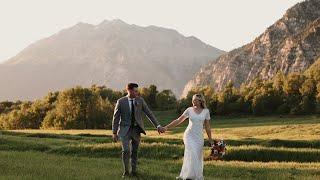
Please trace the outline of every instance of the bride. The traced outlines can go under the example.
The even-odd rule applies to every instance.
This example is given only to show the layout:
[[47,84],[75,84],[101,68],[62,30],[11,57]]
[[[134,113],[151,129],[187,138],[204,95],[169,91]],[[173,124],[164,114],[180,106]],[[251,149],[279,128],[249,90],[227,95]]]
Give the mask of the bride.
[[192,102],[193,106],[187,108],[179,118],[174,120],[169,124],[165,127],[165,131],[176,126],[183,122],[185,119],[189,118],[189,122],[188,126],[185,131],[183,136],[183,140],[185,147],[184,154],[183,163],[180,174],[176,179],[189,179],[202,180],[204,179],[203,174],[203,151],[202,153],[204,143],[203,132],[203,128],[204,126],[210,143],[212,144],[213,142],[211,134],[210,119],[210,113],[206,106],[205,100],[203,95],[199,94],[195,94],[192,98]]

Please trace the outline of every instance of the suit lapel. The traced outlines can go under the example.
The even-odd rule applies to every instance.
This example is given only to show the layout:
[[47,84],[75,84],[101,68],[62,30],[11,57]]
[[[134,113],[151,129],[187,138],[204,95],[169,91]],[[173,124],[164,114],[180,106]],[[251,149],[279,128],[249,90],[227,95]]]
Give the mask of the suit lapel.
[[129,99],[127,95],[126,99],[127,109],[130,115],[131,110],[130,112],[130,108]]
[[138,109],[137,106],[138,102],[139,104],[138,97],[136,97],[134,103],[135,115]]

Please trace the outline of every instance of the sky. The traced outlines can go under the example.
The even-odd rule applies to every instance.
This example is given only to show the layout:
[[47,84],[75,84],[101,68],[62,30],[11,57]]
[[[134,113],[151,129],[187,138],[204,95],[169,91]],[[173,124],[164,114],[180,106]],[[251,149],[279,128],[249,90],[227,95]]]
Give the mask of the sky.
[[0,63],[14,56],[26,47],[36,41],[49,36],[58,32],[62,29],[70,27],[80,22],[97,25],[104,20],[120,19],[129,24],[134,24],[142,26],[153,25],[177,30],[177,31],[185,36],[194,36],[206,43],[217,48],[228,51],[241,46],[253,40],[278,19],[282,17],[286,10],[302,0],[157,0],[61,0],[0,0]]

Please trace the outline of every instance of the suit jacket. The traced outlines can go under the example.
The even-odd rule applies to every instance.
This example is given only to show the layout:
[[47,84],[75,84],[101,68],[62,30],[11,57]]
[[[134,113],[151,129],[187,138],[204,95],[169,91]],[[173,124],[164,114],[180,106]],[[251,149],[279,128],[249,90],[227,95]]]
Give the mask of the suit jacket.
[[[131,118],[130,105],[128,101],[128,96],[125,96],[118,99],[115,106],[114,111],[112,123],[112,130],[114,134],[116,133],[120,136],[125,136],[127,133],[131,125]],[[137,97],[135,98],[134,109],[134,113],[136,122],[140,128],[142,133],[146,135],[142,118],[142,112],[144,112],[151,123],[156,127],[160,125],[156,118],[152,112],[149,108],[145,101],[142,97]]]

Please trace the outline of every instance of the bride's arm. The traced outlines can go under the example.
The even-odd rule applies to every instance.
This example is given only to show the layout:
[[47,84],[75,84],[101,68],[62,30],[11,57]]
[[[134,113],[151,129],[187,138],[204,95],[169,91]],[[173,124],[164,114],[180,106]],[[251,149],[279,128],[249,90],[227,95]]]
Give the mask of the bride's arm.
[[210,143],[213,143],[211,131],[211,127],[210,122],[209,120],[205,120],[204,124],[206,133],[207,133],[208,139]]
[[171,128],[175,127],[180,124],[186,119],[187,119],[187,116],[183,115],[182,114],[179,118],[174,120],[170,123],[164,127],[167,131],[170,127]]

